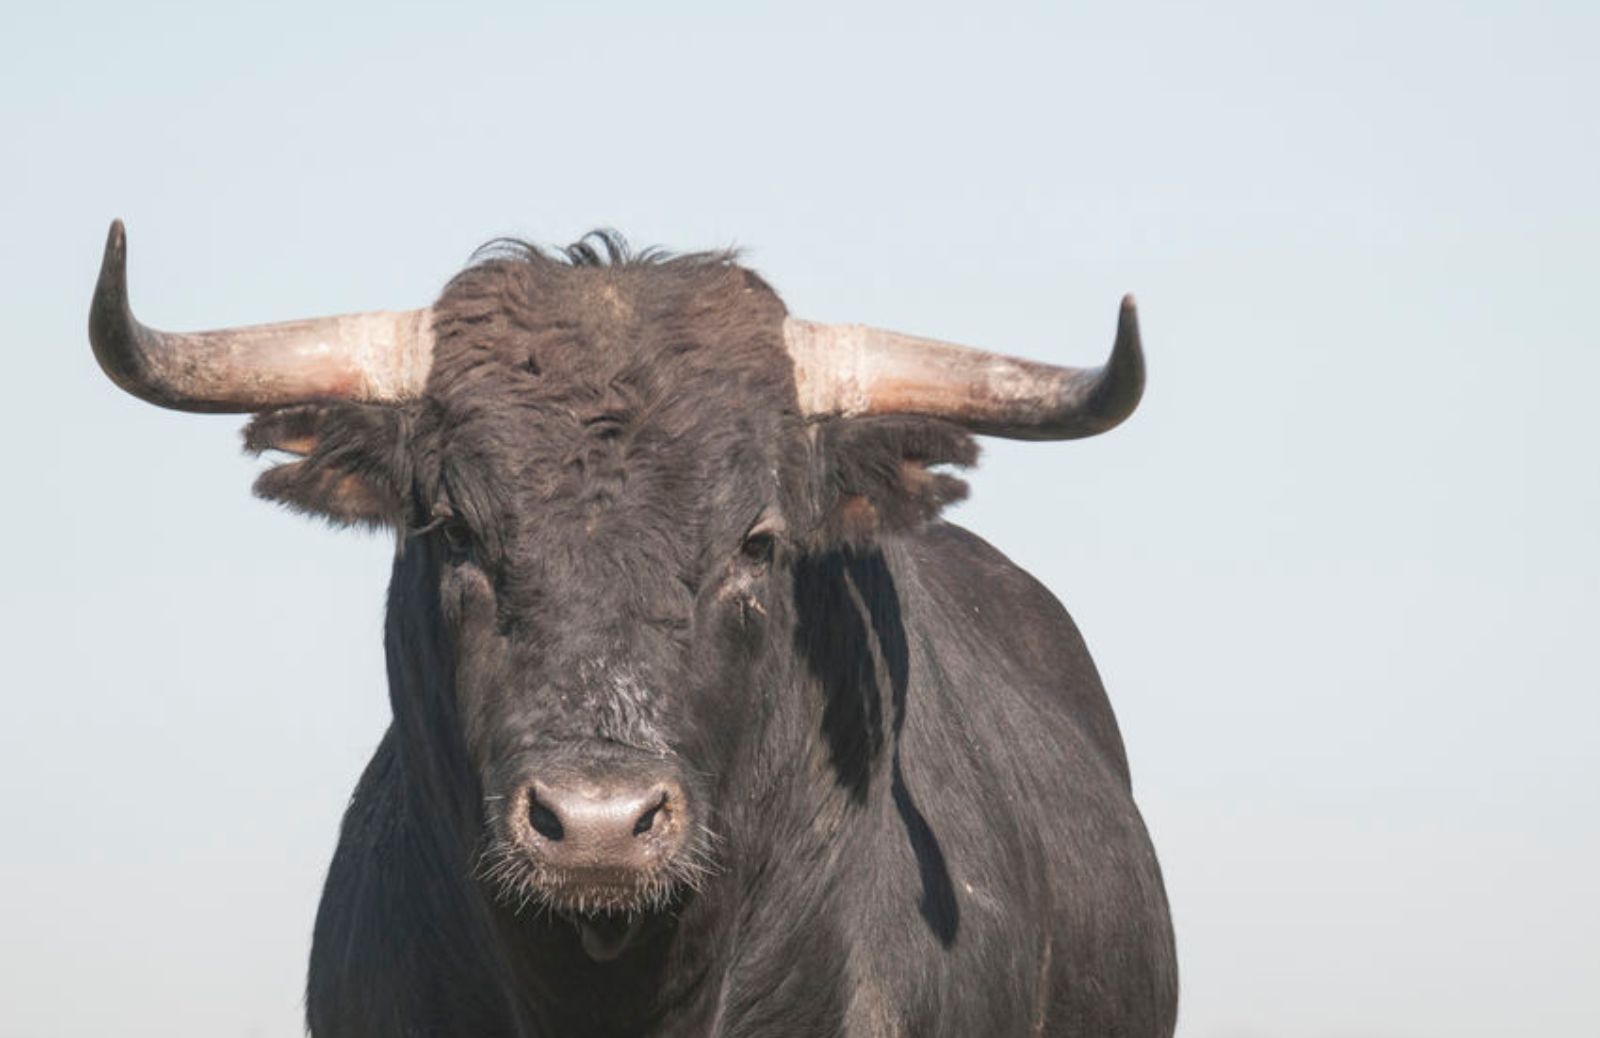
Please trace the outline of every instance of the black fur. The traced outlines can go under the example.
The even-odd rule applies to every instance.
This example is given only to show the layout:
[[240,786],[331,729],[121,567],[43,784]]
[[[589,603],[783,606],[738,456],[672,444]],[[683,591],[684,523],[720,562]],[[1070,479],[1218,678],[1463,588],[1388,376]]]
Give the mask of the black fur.
[[[499,242],[450,284],[435,308],[438,345],[426,395],[402,406],[322,405],[258,417],[246,445],[303,455],[261,477],[258,493],[339,521],[389,524],[399,536],[385,630],[394,721],[353,796],[317,918],[307,1003],[311,1033],[328,1036],[739,1035],[1170,1035],[1175,1007],[1175,961],[1160,874],[1130,793],[1125,759],[1111,710],[1073,623],[1046,590],[977,538],[936,518],[966,485],[933,467],[974,461],[972,438],[950,425],[912,418],[808,422],[798,414],[777,295],[726,254],[631,257],[616,235],[597,235],[557,253]],[[499,798],[522,774],[574,760],[628,763],[667,759],[683,774],[697,832],[686,853],[628,908],[648,918],[632,947],[608,964],[581,951],[567,905],[505,854]]]

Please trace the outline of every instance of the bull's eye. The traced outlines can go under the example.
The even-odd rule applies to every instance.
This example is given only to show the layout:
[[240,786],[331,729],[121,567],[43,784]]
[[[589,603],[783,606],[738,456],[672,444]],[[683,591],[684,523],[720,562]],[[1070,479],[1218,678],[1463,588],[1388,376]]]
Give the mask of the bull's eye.
[[775,554],[778,536],[785,530],[784,520],[775,510],[768,509],[757,520],[745,535],[740,545],[740,557],[746,565],[755,568],[764,569],[770,566]]
[[775,538],[772,533],[758,530],[746,536],[741,546],[741,555],[748,563],[758,566],[765,566],[771,563],[775,550]]
[[462,521],[452,519],[443,522],[439,528],[439,534],[453,562],[460,562],[468,560],[473,556],[475,544],[471,531]]

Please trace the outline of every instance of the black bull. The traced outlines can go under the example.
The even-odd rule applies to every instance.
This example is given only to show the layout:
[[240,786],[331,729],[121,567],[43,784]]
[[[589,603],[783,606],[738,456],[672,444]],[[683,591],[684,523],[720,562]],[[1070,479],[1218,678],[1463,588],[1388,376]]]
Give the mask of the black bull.
[[980,539],[937,516],[966,486],[937,467],[972,463],[971,430],[1044,439],[1088,434],[1113,425],[1137,402],[1138,387],[1109,385],[1108,369],[1141,372],[1135,326],[1094,381],[1060,382],[1079,395],[1042,420],[1037,399],[982,398],[898,378],[923,352],[851,407],[809,403],[819,383],[787,336],[807,344],[771,289],[725,255],[631,257],[610,237],[591,238],[556,255],[505,244],[456,278],[430,312],[382,316],[385,328],[431,326],[412,389],[326,360],[341,347],[303,348],[313,323],[173,337],[136,325],[126,305],[121,227],[114,227],[90,324],[97,355],[113,380],[151,401],[192,410],[256,411],[246,445],[299,456],[264,473],[257,493],[338,521],[385,525],[398,535],[384,637],[394,718],[349,805],[316,923],[306,1007],[314,1036],[753,1035],[1171,1035],[1176,1009],[1176,967],[1161,874],[1134,801],[1116,720],[1076,627],[1049,591]]

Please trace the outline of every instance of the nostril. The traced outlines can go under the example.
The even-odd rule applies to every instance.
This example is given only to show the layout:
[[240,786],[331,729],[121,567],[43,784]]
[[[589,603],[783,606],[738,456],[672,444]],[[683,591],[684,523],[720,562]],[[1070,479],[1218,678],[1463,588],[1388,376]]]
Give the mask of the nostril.
[[546,839],[554,842],[562,840],[565,834],[561,821],[557,815],[534,795],[530,793],[529,800],[528,818],[533,829]]
[[650,831],[654,826],[658,817],[667,806],[668,800],[668,794],[663,790],[653,805],[646,809],[639,817],[633,826],[633,835],[640,836]]

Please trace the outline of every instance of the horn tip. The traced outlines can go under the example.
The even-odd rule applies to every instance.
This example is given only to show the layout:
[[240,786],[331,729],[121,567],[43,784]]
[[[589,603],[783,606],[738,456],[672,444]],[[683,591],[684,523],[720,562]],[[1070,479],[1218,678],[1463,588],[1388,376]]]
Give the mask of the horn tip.
[[1123,296],[1121,300],[1118,318],[1118,328],[1119,336],[1125,333],[1137,335],[1138,325],[1138,314],[1136,301],[1132,292]]
[[126,263],[126,234],[123,222],[119,219],[114,219],[111,224],[107,236],[102,262],[100,280],[102,284],[119,283],[123,280]]
[[104,254],[90,307],[88,329],[92,351],[101,368],[115,384],[134,395],[152,402],[163,403],[144,386],[144,359],[137,342],[139,329],[128,307],[126,276],[125,227],[120,219],[112,222],[108,232]]
[[1140,352],[1139,322],[1135,297],[1130,292],[1122,297],[1117,325],[1116,339],[1114,345],[1114,353],[1120,354],[1126,351],[1134,353]]

